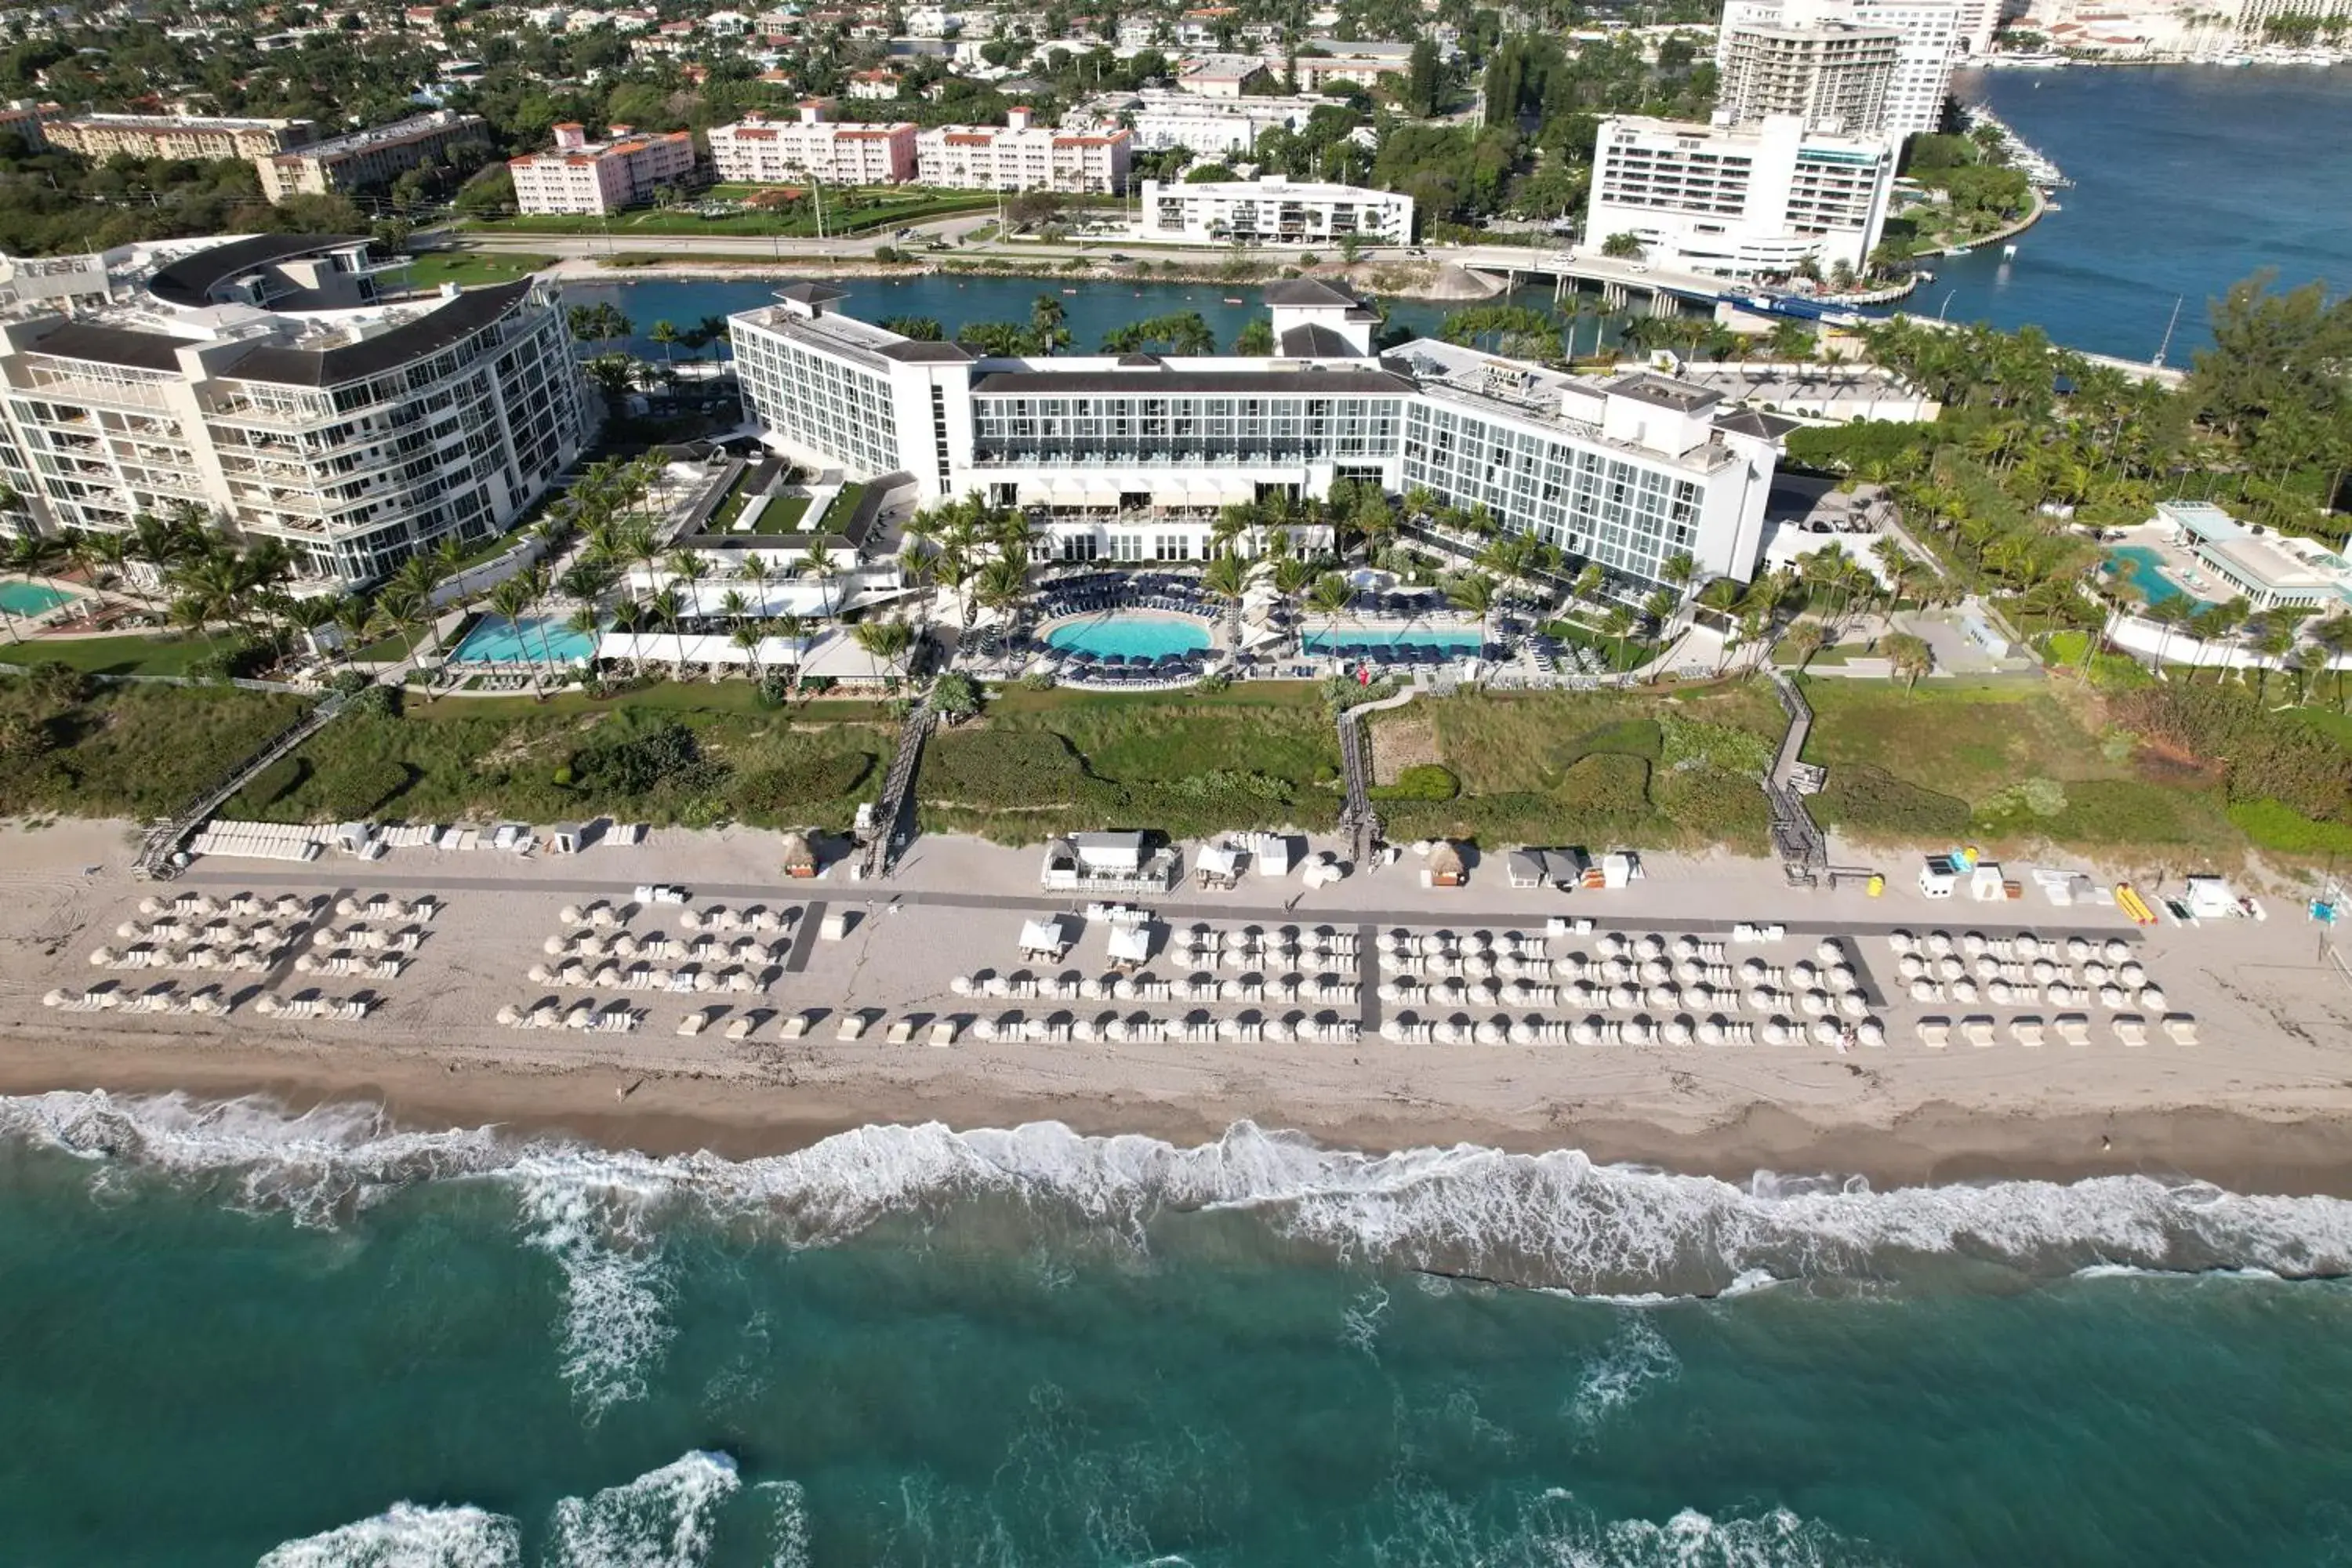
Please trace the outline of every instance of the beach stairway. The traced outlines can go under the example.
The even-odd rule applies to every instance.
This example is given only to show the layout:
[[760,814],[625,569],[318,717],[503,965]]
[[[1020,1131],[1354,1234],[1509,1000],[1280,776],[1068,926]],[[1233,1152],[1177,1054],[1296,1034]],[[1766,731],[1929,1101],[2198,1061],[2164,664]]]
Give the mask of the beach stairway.
[[864,874],[869,879],[886,878],[894,868],[898,854],[911,835],[908,830],[909,806],[924,746],[936,718],[927,697],[908,715],[891,766],[873,815],[871,832],[864,845]]
[[1829,866],[1828,844],[1802,797],[1820,791],[1827,778],[1822,768],[1801,761],[1814,715],[1801,691],[1784,672],[1775,669],[1769,673],[1788,723],[1770,769],[1762,784],[1769,810],[1771,838],[1783,864],[1784,875],[1791,885],[1817,886]]
[[306,742],[341,712],[345,700],[340,693],[328,696],[302,717],[259,749],[176,816],[151,826],[133,866],[134,874],[146,879],[169,879],[179,870],[175,858],[183,846],[222,806],[257,774]]
[[1351,861],[1358,866],[1369,866],[1374,844],[1379,840],[1381,824],[1370,797],[1371,768],[1369,733],[1362,722],[1363,716],[1403,706],[1413,698],[1416,689],[1408,688],[1391,696],[1342,710],[1336,723],[1346,796],[1339,826],[1349,835]]

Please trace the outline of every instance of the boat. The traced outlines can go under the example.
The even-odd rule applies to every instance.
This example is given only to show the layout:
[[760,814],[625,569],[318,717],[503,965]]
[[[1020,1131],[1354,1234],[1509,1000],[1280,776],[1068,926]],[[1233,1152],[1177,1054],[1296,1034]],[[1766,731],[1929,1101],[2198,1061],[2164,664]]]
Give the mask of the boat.
[[1240,297],[1226,296],[1223,300],[1223,303],[1236,306],[1244,304],[1245,300]]
[[1066,287],[1060,291],[1066,295],[1076,295],[1080,292],[1077,289]]

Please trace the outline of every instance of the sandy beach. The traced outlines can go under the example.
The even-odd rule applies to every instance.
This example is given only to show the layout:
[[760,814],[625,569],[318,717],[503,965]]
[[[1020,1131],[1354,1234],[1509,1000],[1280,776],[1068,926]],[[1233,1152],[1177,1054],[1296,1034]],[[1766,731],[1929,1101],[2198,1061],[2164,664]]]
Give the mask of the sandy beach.
[[[1020,963],[1023,921],[1084,904],[1039,890],[1037,851],[926,837],[887,884],[781,878],[773,833],[656,831],[644,846],[559,856],[402,849],[374,862],[332,854],[306,865],[205,858],[168,885],[131,879],[127,824],[62,823],[0,833],[0,1093],[67,1089],[378,1101],[403,1125],[504,1125],[661,1153],[705,1147],[730,1157],[789,1150],[863,1123],[936,1121],[963,1128],[1056,1120],[1084,1132],[1135,1132],[1192,1144],[1243,1119],[1362,1149],[1465,1141],[1517,1150],[1578,1147],[1596,1158],[1743,1179],[1757,1172],[1862,1173],[1878,1185],[2016,1176],[2184,1173],[2242,1191],[2352,1194],[2352,986],[2296,914],[2137,931],[2112,908],[1927,901],[1892,858],[1887,894],[1789,890],[1765,861],[1650,858],[1646,879],[1611,892],[1512,889],[1491,860],[1461,889],[1423,889],[1413,859],[1303,893],[1295,879],[1208,892],[1185,884],[1149,902],[1170,930],[1361,932],[1360,973],[1366,1019],[1377,1011],[1371,932],[1541,933],[1555,914],[1591,919],[1593,932],[1551,939],[1556,955],[1618,932],[1722,941],[1733,921],[1785,921],[1786,941],[1725,951],[1790,965],[1832,934],[1852,953],[1885,1046],[1512,1046],[1251,1040],[986,1040],[971,1023],[1009,1009],[1040,1016],[1095,1009],[958,994],[952,978],[1013,972],[1094,976],[1107,968],[1099,921],[1059,964]],[[2172,1012],[2195,1016],[2199,1040],[2125,1046],[2095,1005],[2088,1045],[2022,1044],[2009,1021],[2050,1008],[1918,1005],[1903,993],[1885,933],[1895,929],[2126,941]],[[268,976],[99,970],[89,960],[149,898],[300,895],[331,932],[366,922],[334,913],[340,900],[432,895],[442,906],[398,977],[368,981],[294,973],[289,955]],[[531,983],[563,908],[603,900],[628,913],[627,931],[684,936],[678,915],[725,902],[785,915],[757,994],[669,994]],[[228,1018],[44,1009],[43,994],[112,982],[129,988],[215,982],[249,998]],[[643,1018],[633,1034],[500,1027],[497,1009],[551,998],[629,1004]],[[371,993],[378,1005],[362,1023],[271,1018],[249,1005],[265,984],[278,994]],[[1990,1046],[1921,1044],[1918,1017],[1985,1015],[2001,1025]],[[684,886],[692,902],[630,910],[634,888],[653,881]],[[1238,1007],[1157,1003],[1160,1016],[1232,1016]],[[941,1016],[962,1021],[953,1046],[919,1044]],[[1181,982],[1188,966],[1170,949],[1144,970]],[[838,1039],[837,1019],[854,1010],[872,1020],[861,1038]],[[886,1020],[917,1021],[913,1042],[886,1044]],[[719,1008],[700,1035],[676,1034],[680,1017]],[[811,1021],[803,1038],[780,1038],[778,1022],[798,1013]],[[827,913],[851,917],[840,941],[816,937]],[[726,1024],[749,1016],[751,1037],[728,1039]]]

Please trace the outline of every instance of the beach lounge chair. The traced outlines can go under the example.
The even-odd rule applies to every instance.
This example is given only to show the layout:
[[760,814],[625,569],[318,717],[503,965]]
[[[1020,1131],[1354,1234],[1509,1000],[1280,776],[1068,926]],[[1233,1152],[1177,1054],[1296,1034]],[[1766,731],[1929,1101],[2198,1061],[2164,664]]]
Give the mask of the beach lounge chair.
[[757,1025],[757,1020],[749,1015],[736,1019],[730,1024],[726,1032],[726,1037],[731,1041],[741,1041],[750,1038]]
[[811,1022],[804,1013],[793,1013],[780,1021],[778,1028],[779,1037],[788,1041],[805,1037]]
[[696,1009],[687,1014],[680,1021],[675,1033],[683,1037],[699,1035],[711,1021],[711,1009]]
[[1985,1016],[1972,1016],[1962,1021],[1961,1029],[1964,1037],[1973,1047],[1987,1048],[1997,1044],[1993,1020]]
[[912,1020],[902,1017],[893,1022],[886,1033],[886,1043],[892,1045],[904,1045],[911,1042],[914,1027]]
[[2084,1016],[2077,1014],[2061,1015],[2053,1020],[2053,1025],[2062,1043],[2070,1047],[2084,1047],[2092,1044],[2088,1022]]
[[1917,1027],[1921,1044],[1927,1048],[1943,1049],[1948,1045],[1950,1031],[1949,1020],[1939,1017],[1926,1017],[1919,1020]]
[[2011,1024],[2011,1031],[2018,1045],[2029,1048],[2039,1048],[2044,1044],[2044,1025],[2039,1017],[2028,1016],[2013,1019]]
[[856,1041],[864,1036],[870,1021],[866,1013],[861,1010],[846,1012],[841,1018],[836,1033],[836,1039],[842,1041]]
[[959,1028],[953,1019],[943,1018],[933,1022],[929,1032],[928,1043],[934,1047],[946,1047],[953,1045]]
[[2186,1047],[2193,1047],[2199,1044],[2196,1021],[2191,1015],[2175,1014],[2166,1016],[2162,1026],[2170,1038],[2175,1044]]
[[2115,1031],[2121,1044],[2126,1047],[2135,1048],[2143,1047],[2148,1042],[2145,1018],[2137,1015],[2123,1014],[2116,1016],[2112,1021]]

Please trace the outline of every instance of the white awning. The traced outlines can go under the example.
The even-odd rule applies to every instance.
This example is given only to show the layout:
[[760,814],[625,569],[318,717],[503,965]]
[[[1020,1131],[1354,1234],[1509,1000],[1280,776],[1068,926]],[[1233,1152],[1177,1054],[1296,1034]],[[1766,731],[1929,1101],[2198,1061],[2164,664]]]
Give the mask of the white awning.
[[1058,919],[1030,920],[1024,924],[1019,944],[1023,952],[1059,952],[1065,945]]
[[1151,928],[1146,923],[1113,925],[1108,937],[1108,953],[1111,961],[1142,963],[1150,958],[1151,944]]

